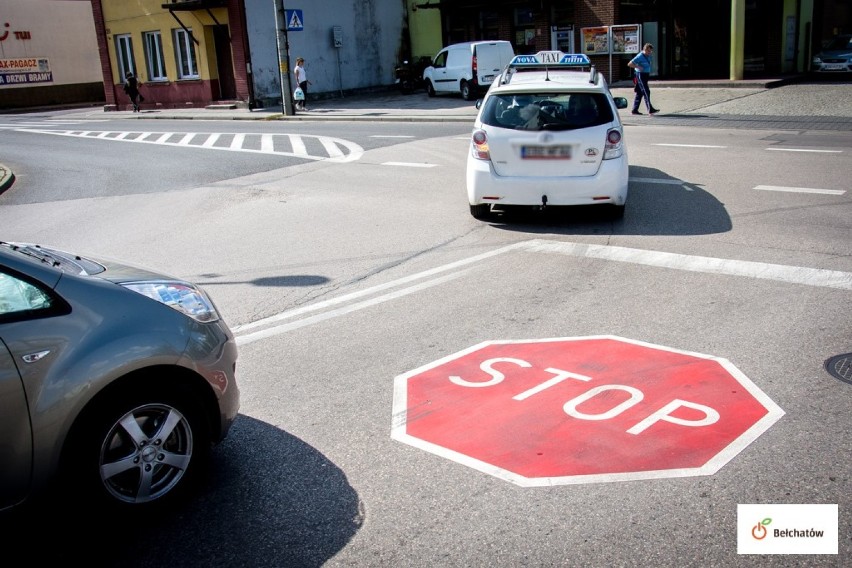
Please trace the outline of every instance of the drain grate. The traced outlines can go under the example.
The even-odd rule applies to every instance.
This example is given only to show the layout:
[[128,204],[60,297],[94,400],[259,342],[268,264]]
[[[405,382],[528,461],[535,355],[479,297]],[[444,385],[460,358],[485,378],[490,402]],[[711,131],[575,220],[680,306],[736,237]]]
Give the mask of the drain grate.
[[825,362],[825,368],[834,377],[844,382],[852,384],[852,353],[848,353],[832,357]]

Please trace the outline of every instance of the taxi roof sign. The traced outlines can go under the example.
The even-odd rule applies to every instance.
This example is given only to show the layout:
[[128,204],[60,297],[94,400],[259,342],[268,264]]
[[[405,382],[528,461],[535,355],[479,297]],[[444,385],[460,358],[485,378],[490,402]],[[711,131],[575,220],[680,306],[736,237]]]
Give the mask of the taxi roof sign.
[[546,65],[571,66],[590,66],[591,62],[586,54],[567,54],[560,51],[541,51],[533,55],[516,55],[509,65],[514,67],[533,65],[539,66]]
[[502,75],[501,84],[506,84],[510,83],[514,74],[523,71],[531,71],[544,70],[547,74],[547,81],[551,80],[549,75],[551,71],[566,70],[589,70],[589,83],[595,84],[598,80],[598,73],[586,54],[578,53],[564,53],[560,51],[541,51],[533,55],[518,55],[513,58]]

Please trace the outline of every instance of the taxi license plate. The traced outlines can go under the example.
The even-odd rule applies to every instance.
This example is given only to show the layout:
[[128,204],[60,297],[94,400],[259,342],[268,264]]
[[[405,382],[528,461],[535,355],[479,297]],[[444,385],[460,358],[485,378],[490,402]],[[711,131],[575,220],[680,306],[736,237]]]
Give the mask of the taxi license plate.
[[521,159],[562,159],[566,160],[571,159],[571,147],[563,145],[561,146],[521,146]]
[[824,63],[823,68],[827,70],[845,70],[845,65],[841,64],[825,64]]

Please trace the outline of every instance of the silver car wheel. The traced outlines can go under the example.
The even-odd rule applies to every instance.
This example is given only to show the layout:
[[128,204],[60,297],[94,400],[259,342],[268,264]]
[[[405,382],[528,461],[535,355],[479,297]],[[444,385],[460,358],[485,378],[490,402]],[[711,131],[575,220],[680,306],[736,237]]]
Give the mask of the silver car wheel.
[[107,492],[120,501],[128,503],[144,503],[154,501],[170,492],[183,478],[192,460],[193,452],[193,433],[189,420],[175,408],[164,404],[147,404],[136,408],[125,414],[110,427],[102,443],[98,462],[101,480]]

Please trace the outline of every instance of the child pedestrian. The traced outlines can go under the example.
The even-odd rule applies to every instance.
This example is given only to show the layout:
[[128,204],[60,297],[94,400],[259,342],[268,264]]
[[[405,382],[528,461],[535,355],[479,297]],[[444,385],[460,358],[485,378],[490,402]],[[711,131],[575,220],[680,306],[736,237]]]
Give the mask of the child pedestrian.
[[305,60],[301,57],[296,58],[296,65],[294,69],[295,80],[299,88],[302,90],[304,97],[301,101],[296,101],[296,108],[302,110],[308,110],[306,107],[306,103],[308,91],[308,85],[313,83],[307,79],[306,72],[304,68]]

